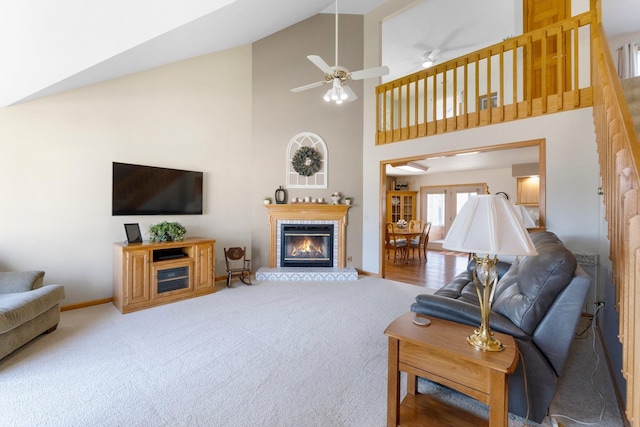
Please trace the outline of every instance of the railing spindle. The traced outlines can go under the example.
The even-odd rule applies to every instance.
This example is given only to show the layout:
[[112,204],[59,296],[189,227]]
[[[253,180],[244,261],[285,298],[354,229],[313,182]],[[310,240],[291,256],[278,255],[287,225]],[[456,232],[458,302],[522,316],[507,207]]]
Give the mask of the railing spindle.
[[565,85],[564,83],[565,79],[565,63],[566,58],[565,45],[565,32],[563,26],[561,26],[557,34],[557,42],[556,46],[557,58],[557,64],[556,69],[557,73],[556,77],[557,83],[556,87],[557,103],[557,109],[562,111],[563,107],[563,97]]
[[480,123],[480,102],[479,98],[480,96],[479,92],[480,82],[480,76],[479,78],[480,72],[480,55],[479,52],[476,56],[474,63],[475,67],[475,94],[474,98],[475,104],[475,124],[477,127]]

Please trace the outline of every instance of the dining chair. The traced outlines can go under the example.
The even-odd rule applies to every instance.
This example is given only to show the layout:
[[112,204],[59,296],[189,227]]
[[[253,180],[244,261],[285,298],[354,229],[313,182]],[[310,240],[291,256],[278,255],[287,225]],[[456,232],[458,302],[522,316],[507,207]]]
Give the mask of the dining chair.
[[407,254],[408,244],[407,240],[404,238],[397,238],[394,229],[394,223],[386,223],[385,246],[388,259],[392,248],[394,252],[394,263],[396,262],[399,249],[401,258],[404,259],[404,255]]
[[408,226],[409,229],[417,229],[422,230],[423,225],[423,221],[421,220],[413,220],[413,219],[409,221]]
[[415,250],[418,250],[419,261],[421,262],[422,255],[424,255],[425,263],[427,259],[427,247],[429,239],[429,234],[431,226],[431,221],[424,224],[421,234],[410,241],[410,248],[412,252],[412,257],[415,257]]

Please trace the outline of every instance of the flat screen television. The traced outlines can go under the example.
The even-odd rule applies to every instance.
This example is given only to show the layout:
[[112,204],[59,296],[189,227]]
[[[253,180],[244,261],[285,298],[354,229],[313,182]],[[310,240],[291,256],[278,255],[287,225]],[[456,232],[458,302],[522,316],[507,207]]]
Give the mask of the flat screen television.
[[113,162],[112,209],[112,216],[133,215],[198,215],[203,213],[203,172],[190,171],[132,164]]

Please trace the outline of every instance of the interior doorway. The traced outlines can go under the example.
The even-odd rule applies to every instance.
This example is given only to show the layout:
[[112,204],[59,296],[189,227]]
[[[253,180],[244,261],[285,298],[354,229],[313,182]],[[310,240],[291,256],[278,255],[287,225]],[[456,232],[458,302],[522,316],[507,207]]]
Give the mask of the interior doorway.
[[[429,177],[413,187],[418,195],[417,206],[417,218],[425,221],[428,214],[432,223],[442,224],[441,236],[435,237],[439,232],[431,230],[428,249],[434,251],[438,245],[431,242],[443,239],[446,234],[447,224],[451,223],[458,211],[457,190],[452,200],[456,203],[445,211],[447,204],[443,195],[441,212],[429,214],[426,202],[427,195],[423,195],[423,188],[451,187],[452,177],[467,174],[455,184],[460,190],[461,203],[473,193],[484,194],[484,181],[489,185],[490,192],[502,192],[503,183],[511,180],[512,191],[507,191],[516,202],[516,179],[514,175],[512,165],[537,163],[538,179],[537,196],[536,200],[537,230],[544,230],[546,222],[546,142],[544,138],[496,145],[470,148],[446,152],[438,152],[399,158],[392,158],[380,161],[380,214],[379,273],[380,277],[412,283],[411,275],[416,274],[412,269],[426,269],[425,262],[415,266],[404,264],[395,265],[391,268],[402,272],[396,275],[387,276],[385,236],[387,217],[387,201],[391,181],[407,179],[393,172],[394,166],[418,162],[428,170],[421,173]],[[507,169],[508,178],[501,174],[498,178],[486,175],[483,170]]]
[[[533,42],[531,46],[532,70],[530,77],[524,76],[532,79],[532,98],[540,98],[544,94],[557,93],[558,61],[564,61],[563,65],[566,75],[563,87],[571,88],[571,67],[573,66],[570,54],[560,59],[558,53],[558,35],[552,35],[547,39],[546,46],[542,46],[542,41]],[[566,19],[571,16],[571,0],[523,0],[523,32],[525,33],[543,28]],[[565,51],[570,53],[572,41],[569,37],[561,41],[566,44]]]
[[453,221],[464,204],[470,197],[480,194],[484,194],[485,183],[480,184],[455,185],[431,187],[421,187],[420,192],[421,210],[420,208],[422,222],[431,222],[431,229],[429,235],[429,240],[428,249],[442,250],[442,243]]

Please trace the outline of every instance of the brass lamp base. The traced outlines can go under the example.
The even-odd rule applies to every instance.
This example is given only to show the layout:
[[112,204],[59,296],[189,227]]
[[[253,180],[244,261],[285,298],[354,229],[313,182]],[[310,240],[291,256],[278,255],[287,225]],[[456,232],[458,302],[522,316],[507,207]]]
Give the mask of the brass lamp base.
[[486,351],[491,351],[496,352],[505,350],[502,343],[491,335],[483,336],[479,330],[476,330],[473,334],[467,337],[468,343],[481,350]]
[[505,349],[498,339],[496,339],[490,331],[489,322],[490,311],[497,282],[497,269],[496,267],[497,257],[491,258],[487,255],[480,259],[474,255],[476,262],[473,275],[474,283],[477,292],[481,315],[481,321],[479,329],[475,330],[474,333],[467,338],[468,343],[481,350],[486,351],[501,351]]

